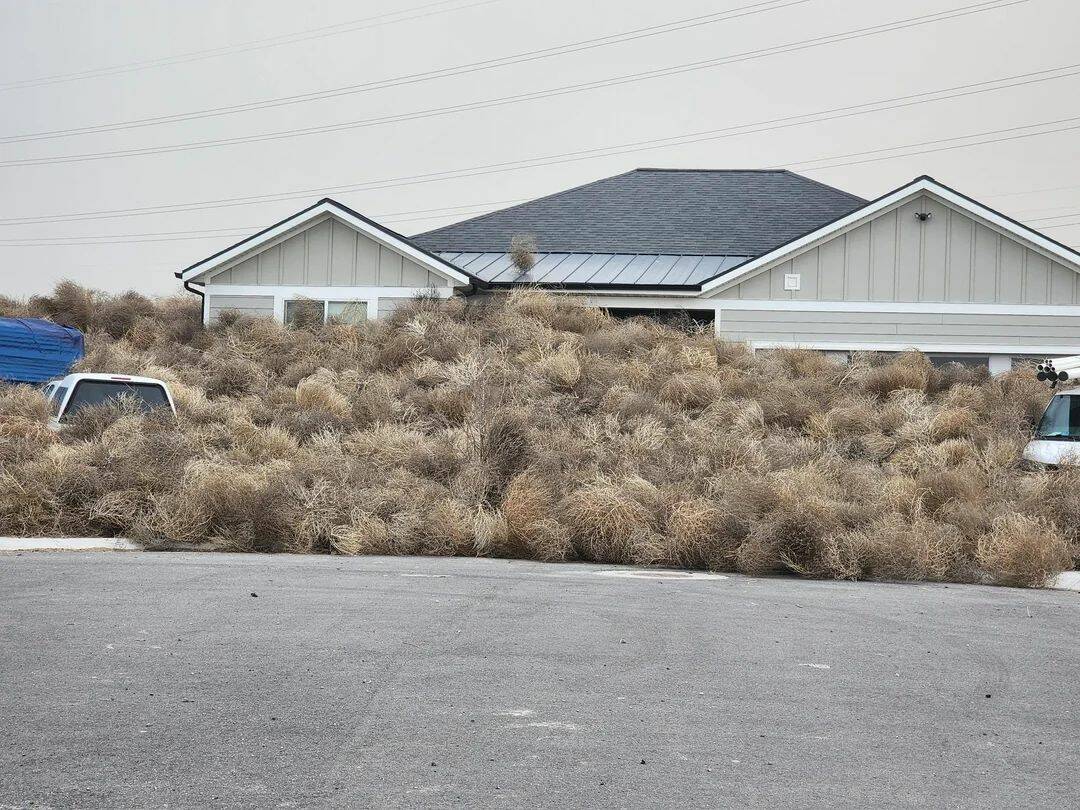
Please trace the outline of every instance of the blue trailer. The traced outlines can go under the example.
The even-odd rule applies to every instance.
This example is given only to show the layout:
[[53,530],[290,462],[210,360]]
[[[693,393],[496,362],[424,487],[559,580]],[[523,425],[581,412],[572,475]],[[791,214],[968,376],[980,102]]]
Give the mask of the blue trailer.
[[0,318],[0,382],[38,384],[67,374],[72,366],[84,356],[84,336],[79,330],[41,319]]

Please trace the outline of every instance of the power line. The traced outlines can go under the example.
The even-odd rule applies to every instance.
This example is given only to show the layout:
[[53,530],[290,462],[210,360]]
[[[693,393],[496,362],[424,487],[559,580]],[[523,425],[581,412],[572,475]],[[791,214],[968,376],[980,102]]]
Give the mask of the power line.
[[211,58],[290,44],[397,23],[405,22],[490,4],[502,0],[479,0],[466,5],[443,9],[423,11],[460,0],[438,0],[438,1],[409,8],[301,31],[239,43],[235,45],[187,52],[170,56],[75,72],[14,81],[0,84],[0,91],[29,88],[45,85],[116,75],[152,68],[191,62]]
[[762,0],[749,5],[632,30],[486,60],[336,88],[245,103],[112,123],[0,137],[0,143],[12,143],[123,130],[233,114],[349,95],[454,76],[573,53],[641,39],[803,4],[812,0]]
[[[52,246],[164,242],[244,236],[264,229],[265,224],[256,225],[182,231],[165,231],[122,234],[107,234],[60,237],[22,238],[0,239],[0,246]],[[469,216],[490,211],[492,206],[516,204],[525,201],[523,197],[512,199],[434,208],[371,214],[381,220],[388,222],[404,222],[436,218],[443,216]]]
[[[761,122],[590,149],[453,170],[393,178],[356,184],[304,189],[270,194],[218,199],[187,203],[82,212],[60,215],[45,215],[0,219],[0,225],[38,224],[201,210],[310,197],[314,195],[386,188],[497,173],[503,171],[552,165],[666,147],[679,146],[748,134],[753,134],[898,108],[990,90],[972,90],[942,96],[948,91],[938,90]],[[972,88],[978,85],[1004,81],[999,79],[959,88]],[[988,133],[975,133],[974,138]],[[835,156],[818,160],[834,160]]]
[[[1031,132],[949,146],[937,147],[894,155],[881,154],[920,146],[947,143],[988,135],[1015,132],[1019,130],[1070,122],[1080,122],[1080,116],[1072,118],[989,131],[951,138],[939,139],[901,146],[851,153],[799,162],[782,164],[782,167],[799,167],[801,171],[813,171],[843,167],[903,157],[915,156],[935,152],[947,151],[979,145],[1005,142],[1042,135],[1052,134],[1080,129],[1080,123],[1076,123],[1039,132]],[[820,166],[810,166],[807,164],[831,161],[843,158],[864,156],[866,155],[878,155],[864,159],[837,163]]]
[[[484,70],[631,41],[672,31],[798,5],[809,0],[793,0],[777,5],[778,0],[768,0],[768,8],[761,2],[706,17],[711,19],[691,18],[662,25],[505,57],[324,91],[156,118],[140,119],[129,122],[0,138],[0,142],[13,142],[121,129],[224,115],[394,87]],[[719,57],[599,80],[537,93],[558,94],[680,74],[864,37],[999,9],[1030,1],[1026,0],[983,0],[978,3],[900,20]],[[332,126],[345,127],[371,125],[361,121]],[[507,99],[526,99],[531,93]],[[292,131],[286,131],[276,136],[287,137]]]
[[[472,104],[375,119],[350,124],[290,131],[286,134],[256,136],[169,147],[157,147],[139,150],[130,150],[92,155],[71,156],[55,159],[34,159],[0,162],[0,168],[18,165],[71,162],[104,158],[151,154],[233,144],[275,139],[399,121],[423,118],[519,101],[575,92],[583,86],[579,85],[569,89],[545,91],[541,94],[528,94]],[[1080,63],[990,80],[966,84],[940,90],[906,96],[899,99],[913,99],[920,96],[939,94],[937,98],[924,98],[904,106],[1012,88],[1040,82],[1080,75]],[[804,115],[770,120],[762,124],[808,117]],[[968,89],[972,92],[956,92],[951,95],[939,95]],[[854,107],[847,107],[840,110],[850,110]],[[869,105],[863,104],[856,107],[864,107]]]
[[[574,93],[638,81],[641,74],[632,74],[627,77],[618,77],[477,102],[334,125],[287,130],[281,132],[146,148],[48,158],[34,158],[0,162],[0,168],[24,165],[42,165],[148,155],[290,138],[425,118]],[[990,87],[972,92],[985,92],[1080,74],[1080,63],[993,80],[962,85],[937,92],[974,88],[997,83],[1000,87]],[[654,74],[644,78],[656,78]]]

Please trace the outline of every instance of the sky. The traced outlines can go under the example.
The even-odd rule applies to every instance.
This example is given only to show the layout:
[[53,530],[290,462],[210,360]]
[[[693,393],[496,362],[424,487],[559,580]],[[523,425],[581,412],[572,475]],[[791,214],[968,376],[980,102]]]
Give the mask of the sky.
[[180,289],[173,273],[328,195],[407,235],[638,167],[711,168],[784,167],[871,199],[925,173],[1072,246],[1080,245],[1080,60],[1080,4],[1073,0],[598,0],[304,0],[33,0],[0,0],[0,295],[22,297],[47,291],[65,277],[107,291],[171,294]]

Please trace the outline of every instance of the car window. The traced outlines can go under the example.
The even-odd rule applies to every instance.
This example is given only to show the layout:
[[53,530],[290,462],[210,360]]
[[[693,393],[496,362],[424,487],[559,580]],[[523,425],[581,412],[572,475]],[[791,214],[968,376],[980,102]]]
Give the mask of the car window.
[[1041,420],[1036,433],[1036,438],[1055,439],[1080,439],[1080,396],[1068,395],[1055,395],[1047,407]]
[[81,380],[76,385],[65,412],[65,417],[87,407],[109,403],[123,397],[131,398],[142,411],[149,411],[157,407],[167,406],[168,402],[163,386],[156,384],[106,380]]
[[50,404],[55,417],[59,415],[61,406],[68,390],[67,386],[55,386],[51,392]]

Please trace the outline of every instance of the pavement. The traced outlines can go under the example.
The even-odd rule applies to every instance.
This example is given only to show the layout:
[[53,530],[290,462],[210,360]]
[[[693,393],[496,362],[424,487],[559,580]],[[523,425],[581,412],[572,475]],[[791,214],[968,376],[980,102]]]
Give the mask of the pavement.
[[925,806],[1074,806],[1080,751],[1080,597],[1076,593],[965,586],[849,583],[719,576],[473,559],[36,552],[0,556],[0,807],[384,807]]

